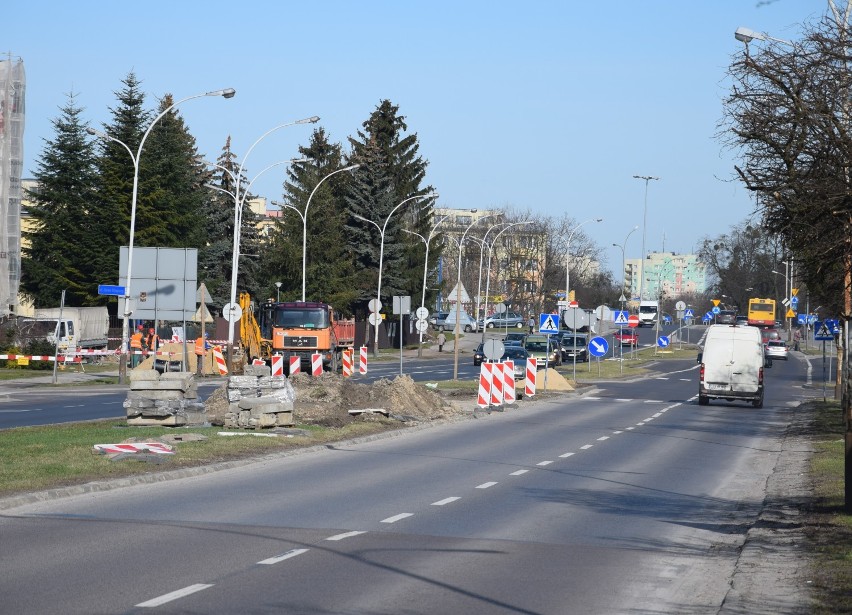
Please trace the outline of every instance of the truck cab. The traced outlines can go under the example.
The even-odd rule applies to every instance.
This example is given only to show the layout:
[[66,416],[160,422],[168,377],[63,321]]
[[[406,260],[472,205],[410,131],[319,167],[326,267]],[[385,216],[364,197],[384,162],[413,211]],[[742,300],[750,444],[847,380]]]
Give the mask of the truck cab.
[[657,324],[659,316],[659,303],[655,300],[640,300],[638,315],[639,319],[639,327],[648,326],[652,327]]

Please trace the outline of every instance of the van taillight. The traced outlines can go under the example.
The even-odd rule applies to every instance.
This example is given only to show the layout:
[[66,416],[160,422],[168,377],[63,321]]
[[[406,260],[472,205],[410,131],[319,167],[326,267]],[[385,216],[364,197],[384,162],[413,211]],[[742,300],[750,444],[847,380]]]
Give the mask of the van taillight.
[[704,363],[700,363],[699,374],[699,379],[700,381],[704,381],[705,370],[705,366]]

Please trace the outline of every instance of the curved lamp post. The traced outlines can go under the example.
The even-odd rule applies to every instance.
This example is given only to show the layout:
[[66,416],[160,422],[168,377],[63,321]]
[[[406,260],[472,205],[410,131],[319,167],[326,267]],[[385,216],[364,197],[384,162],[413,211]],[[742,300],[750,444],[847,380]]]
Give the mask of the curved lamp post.
[[[494,245],[496,245],[497,239],[506,231],[511,227],[520,225],[531,224],[533,221],[521,221],[523,222],[510,223],[494,237],[490,245],[488,245],[488,263],[486,277],[485,311],[487,312],[488,297],[490,292],[490,268],[492,252]],[[485,318],[483,318],[483,326],[482,337],[483,343],[485,336],[485,329],[484,322]]]
[[113,141],[124,147],[131,156],[134,172],[132,192],[126,280],[126,286],[124,296],[124,308],[122,328],[122,334],[121,359],[119,367],[119,384],[125,384],[127,364],[127,354],[129,342],[129,317],[132,313],[131,299],[132,265],[138,190],[139,162],[144,144],[156,123],[176,107],[184,102],[197,98],[211,96],[220,96],[224,98],[232,98],[236,91],[232,88],[227,88],[194,95],[178,100],[163,111],[151,122],[140,141],[136,154],[134,154],[130,147],[120,140],[94,128],[87,128],[88,133],[97,137]]
[[424,195],[413,196],[405,199],[394,207],[388,215],[382,227],[373,221],[356,214],[351,214],[356,218],[374,225],[380,231],[380,246],[379,267],[377,291],[377,310],[375,314],[373,349],[373,355],[377,357],[378,351],[378,335],[380,319],[379,314],[381,302],[380,297],[382,277],[382,265],[385,233],[387,225],[392,215],[403,205],[411,201],[418,200],[424,200],[439,197],[438,193],[434,192]]
[[571,241],[576,231],[577,231],[584,225],[591,222],[601,222],[603,218],[593,218],[580,223],[575,226],[568,235],[566,251],[566,277],[565,296],[566,308],[569,302],[570,284],[570,270],[569,266],[570,260],[570,249]]
[[[443,216],[434,226],[430,232],[428,238],[418,233],[404,229],[400,229],[407,233],[418,237],[425,243],[426,249],[424,261],[423,283],[420,308],[425,307],[425,294],[427,281],[428,267],[428,259],[430,247],[430,243],[435,233],[440,225],[448,216]],[[420,335],[420,343],[418,347],[418,358],[422,358],[422,345],[423,333],[421,330]]]
[[461,267],[462,251],[465,238],[470,229],[479,222],[488,218],[503,214],[503,212],[497,212],[484,215],[475,220],[468,225],[463,233],[459,242],[458,263],[458,273],[456,293],[456,320],[454,328],[455,332],[454,343],[454,363],[453,380],[458,380],[458,373],[459,351],[458,339],[460,332],[461,292]]
[[306,302],[306,248],[307,226],[307,215],[309,206],[314,195],[322,183],[334,175],[346,171],[353,171],[359,168],[360,164],[355,164],[334,171],[326,175],[319,181],[310,194],[303,213],[294,206],[283,203],[272,202],[274,204],[291,209],[299,215],[303,223],[303,240],[302,277],[302,302]]
[[[624,292],[625,284],[626,280],[625,259],[626,244],[631,234],[637,230],[640,226],[636,225],[626,236],[623,244],[619,244],[613,243],[612,245],[621,249],[622,257],[622,273],[623,281],[622,279],[621,307],[621,311],[624,312],[624,301],[625,297]],[[620,343],[620,355],[623,360],[623,348]],[[621,364],[621,372],[623,375],[623,361]]]
[[659,180],[659,177],[650,176],[634,175],[633,178],[640,179],[645,181],[644,213],[643,214],[643,231],[641,252],[640,261],[640,266],[641,272],[639,278],[639,283],[638,294],[640,302],[643,298],[643,286],[642,282],[644,275],[645,246],[646,234],[648,185],[650,180]]
[[[230,299],[229,305],[231,312],[226,315],[229,324],[228,341],[228,351],[227,356],[229,369],[232,369],[235,321],[233,312],[236,308],[236,290],[239,265],[239,257],[242,211],[240,195],[240,182],[247,158],[255,147],[266,137],[277,130],[294,125],[317,123],[321,119],[317,116],[310,117],[287,123],[281,124],[270,129],[257,138],[247,151],[243,158],[236,174],[231,176],[235,178],[235,190],[234,195],[235,203],[233,252],[232,257],[232,273]],[[248,187],[245,192],[248,193]]]

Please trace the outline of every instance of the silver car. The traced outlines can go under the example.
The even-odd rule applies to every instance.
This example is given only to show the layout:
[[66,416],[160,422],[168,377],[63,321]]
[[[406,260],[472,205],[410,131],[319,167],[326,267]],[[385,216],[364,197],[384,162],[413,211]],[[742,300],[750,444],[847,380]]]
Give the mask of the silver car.
[[781,340],[768,340],[765,345],[765,353],[767,358],[784,360],[786,361],[788,357],[788,348],[785,341]]

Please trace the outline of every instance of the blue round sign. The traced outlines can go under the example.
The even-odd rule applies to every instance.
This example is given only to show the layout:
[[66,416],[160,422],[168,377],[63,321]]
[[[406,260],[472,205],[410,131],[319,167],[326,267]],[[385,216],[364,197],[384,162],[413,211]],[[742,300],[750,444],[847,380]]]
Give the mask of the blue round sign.
[[718,315],[720,312],[721,311],[719,307],[718,306],[714,306],[711,310],[714,315]]
[[667,336],[662,335],[658,337],[657,341],[657,345],[662,348],[668,347],[670,343],[669,337]]
[[608,351],[608,344],[607,340],[603,337],[598,336],[593,338],[589,342],[588,349],[591,354],[596,357],[601,357],[605,355]]

